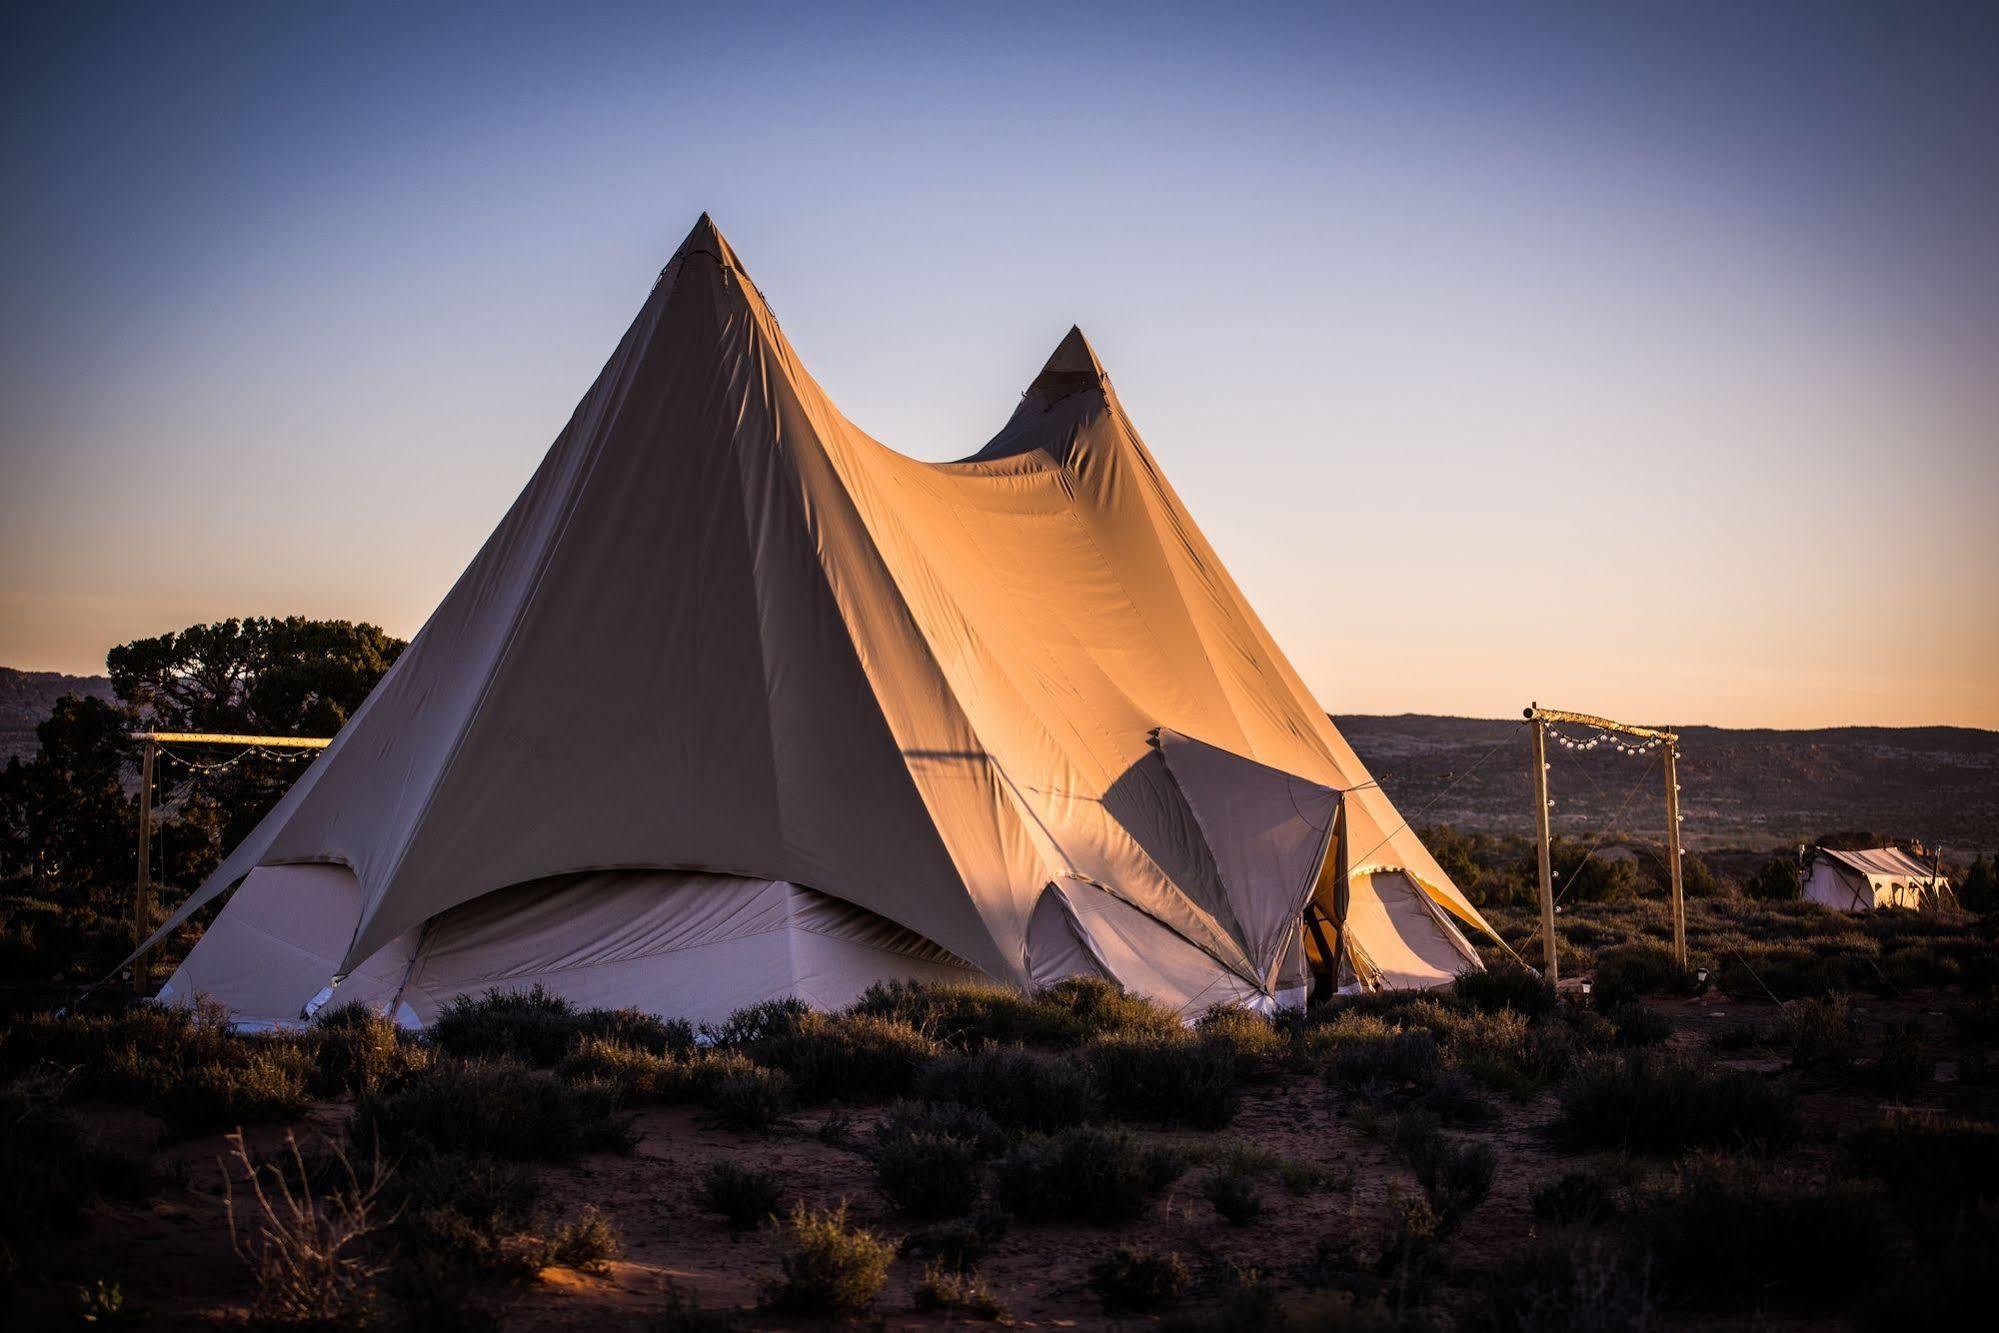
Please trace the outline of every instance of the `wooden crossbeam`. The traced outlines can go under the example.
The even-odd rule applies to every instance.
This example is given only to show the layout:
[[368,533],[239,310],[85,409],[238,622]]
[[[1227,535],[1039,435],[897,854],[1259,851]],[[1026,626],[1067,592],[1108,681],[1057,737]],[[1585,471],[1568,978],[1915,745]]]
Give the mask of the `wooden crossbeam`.
[[1641,727],[1593,715],[1558,710],[1544,709],[1533,706],[1522,711],[1527,720],[1575,724],[1642,738],[1674,742],[1679,739],[1676,733]]
[[316,738],[208,733],[142,732],[133,734],[129,739],[159,743],[237,745],[279,748],[301,748],[322,749],[331,744],[331,738]]

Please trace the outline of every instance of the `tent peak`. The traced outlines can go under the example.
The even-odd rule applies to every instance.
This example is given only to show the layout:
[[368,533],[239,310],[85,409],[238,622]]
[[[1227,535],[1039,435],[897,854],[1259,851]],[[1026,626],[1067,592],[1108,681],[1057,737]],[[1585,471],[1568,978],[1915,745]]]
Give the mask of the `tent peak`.
[[1072,325],[1029,387],[1028,394],[1051,403],[1081,390],[1098,387],[1106,378],[1103,366],[1079,326]]
[[708,212],[704,211],[675,252],[675,259],[699,253],[706,253],[716,258],[724,267],[740,269],[740,262]]

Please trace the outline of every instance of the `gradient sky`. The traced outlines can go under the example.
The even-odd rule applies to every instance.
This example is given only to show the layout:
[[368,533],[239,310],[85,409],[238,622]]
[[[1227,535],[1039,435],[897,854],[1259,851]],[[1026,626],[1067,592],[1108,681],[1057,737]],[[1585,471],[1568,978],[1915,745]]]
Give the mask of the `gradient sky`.
[[0,49],[0,664],[93,672],[112,643],[230,614],[337,615],[413,634],[529,475],[698,212],[714,213],[817,378],[862,428],[918,458],[960,457],[984,442],[1072,321],[1088,332],[1143,435],[1266,621],[1329,710],[1512,715],[1529,700],[1669,723],[1999,723],[1999,6],[1832,4],[985,7],[108,4],[9,4]]

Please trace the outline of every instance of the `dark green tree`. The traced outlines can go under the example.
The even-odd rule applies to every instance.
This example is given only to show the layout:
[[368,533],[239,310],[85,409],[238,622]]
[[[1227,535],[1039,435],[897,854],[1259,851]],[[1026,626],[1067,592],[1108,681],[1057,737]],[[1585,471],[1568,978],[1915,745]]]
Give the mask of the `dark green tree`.
[[1800,897],[1800,886],[1795,865],[1789,857],[1773,857],[1764,863],[1748,881],[1744,891],[1749,897],[1767,900],[1792,900]]
[[1958,890],[1958,899],[1961,906],[1970,911],[1984,913],[1999,909],[1999,864],[1981,854],[1973,861]]
[[[72,696],[61,700],[39,729],[40,754],[0,770],[0,875],[34,878],[45,889],[71,888],[86,894],[130,884],[135,867],[137,745],[128,738],[134,729],[332,736],[346,723],[406,646],[374,625],[292,618],[228,620],[120,645],[107,656],[117,704]],[[204,877],[226,849],[247,834],[303,770],[299,762],[250,756],[211,772],[192,767],[233,759],[230,750],[189,749],[161,762],[156,791],[155,866],[161,883],[184,888]]]
[[72,694],[57,700],[49,717],[36,727],[40,753],[25,761],[16,756],[0,773],[0,876],[31,879],[39,886],[67,885],[87,893],[129,882],[135,866],[136,799],[124,780],[133,716],[125,707]]

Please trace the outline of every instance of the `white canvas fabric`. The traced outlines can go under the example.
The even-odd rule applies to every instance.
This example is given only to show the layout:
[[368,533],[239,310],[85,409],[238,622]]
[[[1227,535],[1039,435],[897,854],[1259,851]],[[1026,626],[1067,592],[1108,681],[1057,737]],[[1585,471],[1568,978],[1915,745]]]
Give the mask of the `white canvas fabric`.
[[[806,372],[728,244],[704,217],[666,267],[623,340],[518,500],[401,659],[330,747],[165,929],[262,866],[319,861],[350,867],[361,901],[350,933],[313,990],[457,907],[513,886],[605,870],[674,870],[803,886],[892,922],[994,978],[1025,985],[1045,971],[1030,945],[1050,891],[1096,965],[1138,990],[1266,996],[1297,982],[1280,967],[1306,853],[1336,793],[1354,834],[1355,870],[1395,868],[1457,922],[1490,930],[1405,824],[1271,640],[1140,440],[1083,335],[1072,328],[995,439],[960,463],[925,464],[887,449],[847,421]],[[1299,793],[1301,824],[1279,826],[1257,812],[1282,792]]]
[[1950,881],[1900,847],[1857,850],[1816,849],[1812,868],[1804,883],[1804,898],[1842,911],[1863,911],[1889,907],[1919,908],[1937,903],[1951,893]]
[[455,997],[540,986],[582,1007],[635,1008],[699,1022],[717,1022],[738,1008],[790,995],[827,1010],[845,1007],[875,980],[895,978],[941,982],[979,980],[980,973],[918,935],[846,903],[788,883],[681,872],[595,872],[513,887],[472,901],[393,941],[323,1000],[318,993],[359,920],[360,886],[343,866],[262,867],[252,874],[160,993],[165,1001],[222,1003],[240,1027],[295,1026],[314,1002],[366,1003],[413,1026],[427,1025]]

